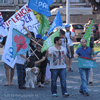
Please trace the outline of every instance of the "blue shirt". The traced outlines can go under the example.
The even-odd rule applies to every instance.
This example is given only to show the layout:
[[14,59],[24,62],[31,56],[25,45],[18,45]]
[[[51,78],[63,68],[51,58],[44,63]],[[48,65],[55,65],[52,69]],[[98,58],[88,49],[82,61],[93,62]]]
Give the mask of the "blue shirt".
[[86,48],[85,50],[82,46],[78,48],[77,47],[76,54],[77,54],[81,57],[84,57],[91,58],[92,50],[90,47],[86,47]]

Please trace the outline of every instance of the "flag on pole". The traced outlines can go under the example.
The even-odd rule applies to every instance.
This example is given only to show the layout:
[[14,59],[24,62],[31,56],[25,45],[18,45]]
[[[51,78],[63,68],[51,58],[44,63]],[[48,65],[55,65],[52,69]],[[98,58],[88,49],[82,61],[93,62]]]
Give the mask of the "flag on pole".
[[[87,42],[87,44],[85,45],[90,46],[90,44],[91,32],[93,21],[92,19],[92,21],[85,33],[83,37],[83,40],[84,38]],[[81,44],[80,42],[77,48],[81,46]]]
[[11,21],[8,34],[5,45],[4,51],[2,57],[2,61],[4,62],[12,68],[14,68],[15,62],[16,64],[17,57],[13,58],[13,53],[12,40],[12,29],[15,28],[16,28],[16,27],[12,21]]
[[98,68],[97,63],[96,65],[96,61],[94,61],[87,59],[78,57],[78,64],[79,68]]
[[49,6],[53,3],[52,0],[29,0],[28,7],[41,14],[46,16],[50,17],[51,15],[50,11]]
[[7,36],[8,33],[7,33],[6,29],[3,18],[1,12],[0,13],[0,42],[2,42],[3,38],[3,37]]
[[19,55],[21,54],[25,54],[29,49],[29,46],[30,38],[23,34],[17,30],[13,28],[12,32],[13,32],[12,36],[12,40],[13,52],[13,58],[14,58]]
[[50,27],[50,25],[47,17],[42,15],[41,20],[40,27],[39,27],[37,32],[43,36],[49,29]]
[[44,41],[43,46],[41,50],[41,52],[43,52],[48,49],[52,46],[54,45],[54,38],[57,36],[59,36],[59,31],[58,30],[55,32],[49,37]]
[[60,26],[62,26],[62,19],[60,13],[60,12],[59,10],[50,28],[48,32],[49,35],[52,31],[53,31],[55,27]]
[[47,0],[49,7],[52,3],[53,5],[53,0]]
[[5,29],[6,29],[3,18],[1,12],[0,13],[0,27],[4,28]]

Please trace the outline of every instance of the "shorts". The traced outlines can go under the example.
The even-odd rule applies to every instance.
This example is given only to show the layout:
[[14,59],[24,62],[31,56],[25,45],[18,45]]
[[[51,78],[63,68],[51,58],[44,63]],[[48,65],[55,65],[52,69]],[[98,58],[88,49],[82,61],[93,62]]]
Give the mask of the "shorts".
[[67,56],[69,57],[67,58],[73,58],[74,56],[74,46],[70,46],[71,57],[68,56],[69,54],[69,50]]
[[4,62],[4,67],[11,67],[5,63]]
[[93,48],[94,48],[94,37],[91,37],[90,42],[90,47]]

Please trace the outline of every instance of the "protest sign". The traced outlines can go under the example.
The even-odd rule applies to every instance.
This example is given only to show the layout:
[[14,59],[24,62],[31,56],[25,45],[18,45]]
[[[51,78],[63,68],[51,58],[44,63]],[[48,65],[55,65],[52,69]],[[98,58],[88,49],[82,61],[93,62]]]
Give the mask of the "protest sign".
[[79,68],[98,68],[97,63],[96,65],[96,61],[89,60],[85,59],[79,57],[78,60],[78,64]]
[[26,32],[27,31],[23,29],[23,25],[24,26],[30,31],[34,32],[35,35],[38,34],[37,32],[39,25],[39,23],[36,18],[35,15],[34,15],[32,10],[27,7],[27,4],[25,5],[12,16],[5,22],[6,27],[9,27],[11,21],[13,21],[13,22],[16,26],[18,30],[22,32],[24,34],[28,33]]
[[12,29],[17,27],[14,26],[14,24],[11,24],[10,27],[9,31],[6,42],[4,50],[2,57],[2,61],[3,61],[12,68],[14,68],[14,66],[16,62],[17,56],[14,60],[13,55],[12,41]]

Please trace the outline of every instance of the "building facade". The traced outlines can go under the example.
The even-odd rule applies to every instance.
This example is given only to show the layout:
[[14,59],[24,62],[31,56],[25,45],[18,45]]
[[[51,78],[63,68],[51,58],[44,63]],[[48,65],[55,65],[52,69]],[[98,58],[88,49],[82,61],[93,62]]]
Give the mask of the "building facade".
[[19,9],[25,4],[29,1],[27,0],[0,0],[0,10],[3,16],[5,22],[10,16],[11,16]]
[[[25,4],[30,0],[0,0],[0,10],[2,13],[4,20],[5,21],[11,16]],[[75,10],[75,9],[76,7],[76,11],[75,11],[74,12],[73,9],[70,11],[73,11],[73,12],[71,13],[73,14],[79,13],[78,14],[82,13],[81,12],[77,10],[79,9],[80,11],[80,7],[84,7],[82,9],[87,7],[90,8],[91,8],[91,6],[89,2],[87,1],[89,0],[70,0],[70,7],[73,8],[74,7],[74,10]],[[52,9],[57,8],[55,7],[60,8],[61,7],[65,9],[60,12],[63,12],[64,17],[66,14],[65,10],[66,4],[66,0],[53,0],[54,2],[52,5]],[[55,17],[56,12],[54,15]],[[76,12],[76,13],[73,13],[75,12]],[[86,13],[88,13],[87,11]]]

